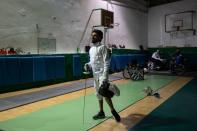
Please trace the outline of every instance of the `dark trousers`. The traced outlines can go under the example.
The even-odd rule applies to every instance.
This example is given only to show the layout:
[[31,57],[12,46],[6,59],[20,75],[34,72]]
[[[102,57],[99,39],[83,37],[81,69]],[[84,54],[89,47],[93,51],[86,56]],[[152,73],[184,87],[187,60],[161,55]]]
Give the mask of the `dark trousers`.
[[158,67],[163,67],[164,65],[162,62],[162,61],[152,58],[151,60],[154,64],[154,67],[160,66]]

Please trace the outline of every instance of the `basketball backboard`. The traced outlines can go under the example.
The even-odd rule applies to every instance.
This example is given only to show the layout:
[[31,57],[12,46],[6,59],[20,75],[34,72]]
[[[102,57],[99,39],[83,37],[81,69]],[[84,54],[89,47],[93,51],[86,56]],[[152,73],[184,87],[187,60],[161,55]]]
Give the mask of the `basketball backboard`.
[[113,12],[106,10],[102,9],[101,12],[101,25],[105,27],[112,28],[113,28],[114,18],[113,20],[114,16]]
[[189,30],[194,30],[193,27],[193,15],[194,11],[184,11],[186,12],[182,12],[171,14],[169,14],[165,15],[165,32],[169,33],[170,32],[176,31]]

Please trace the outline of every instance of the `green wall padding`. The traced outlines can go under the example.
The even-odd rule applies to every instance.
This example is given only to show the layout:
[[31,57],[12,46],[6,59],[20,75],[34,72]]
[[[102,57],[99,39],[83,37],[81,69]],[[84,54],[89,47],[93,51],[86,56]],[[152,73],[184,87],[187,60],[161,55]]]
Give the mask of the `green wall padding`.
[[141,53],[140,50],[134,49],[112,49],[112,54],[136,54]]

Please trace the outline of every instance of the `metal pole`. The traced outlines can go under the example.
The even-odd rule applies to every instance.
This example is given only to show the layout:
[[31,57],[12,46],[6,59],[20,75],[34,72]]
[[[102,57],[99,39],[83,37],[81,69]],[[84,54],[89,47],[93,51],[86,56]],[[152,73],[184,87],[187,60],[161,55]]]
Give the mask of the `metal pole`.
[[106,45],[106,39],[107,29],[108,28],[104,27],[104,45]]
[[87,29],[89,23],[92,15],[94,11],[99,10],[101,10],[101,8],[97,9],[94,9],[92,10],[87,22],[86,23],[85,27],[80,40],[78,45],[77,46],[77,53],[80,53],[78,52],[80,49],[80,45],[85,35],[85,33]]

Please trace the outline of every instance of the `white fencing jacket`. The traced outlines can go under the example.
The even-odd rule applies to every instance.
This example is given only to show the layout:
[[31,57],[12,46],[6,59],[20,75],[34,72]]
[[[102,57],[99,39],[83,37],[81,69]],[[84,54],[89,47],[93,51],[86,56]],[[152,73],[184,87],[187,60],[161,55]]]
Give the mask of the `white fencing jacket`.
[[[95,86],[97,91],[99,89],[101,84],[102,84],[103,80],[108,80],[109,66],[110,62],[108,50],[106,46],[99,42],[98,42],[91,47],[89,51],[90,61],[91,62],[87,63],[92,69],[94,77],[96,81]],[[109,90],[111,90],[117,96],[121,95],[120,94],[120,91],[116,85],[112,84],[110,84]],[[97,93],[97,97],[100,99],[102,99],[102,96],[99,95],[98,92]]]
[[95,44],[90,48],[89,52],[90,60],[90,62],[88,64],[91,66],[94,76],[102,77],[102,80],[108,80],[108,76],[109,64],[110,60],[109,62],[109,56],[107,47],[99,42]]

